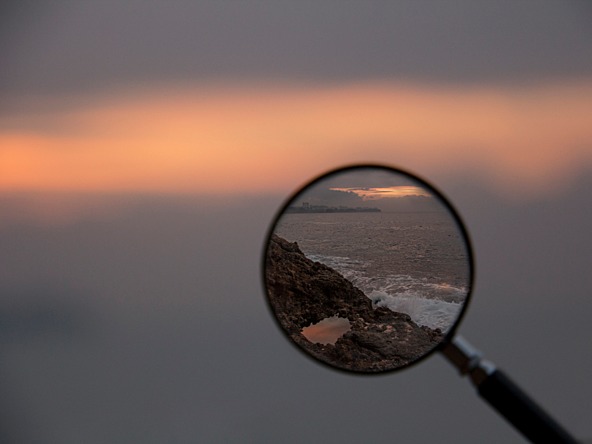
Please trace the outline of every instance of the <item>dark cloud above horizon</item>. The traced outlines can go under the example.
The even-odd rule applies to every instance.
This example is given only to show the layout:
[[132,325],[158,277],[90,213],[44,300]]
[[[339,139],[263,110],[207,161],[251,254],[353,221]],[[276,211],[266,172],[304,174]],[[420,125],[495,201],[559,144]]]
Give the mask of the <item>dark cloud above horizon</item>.
[[54,2],[41,5],[35,2],[7,2],[2,6],[0,22],[0,57],[3,67],[0,77],[1,95],[90,93],[113,89],[176,82],[268,81],[272,80],[311,83],[393,80],[434,83],[518,83],[586,77],[592,75],[592,27],[592,4],[583,1],[557,2],[493,2],[459,0],[452,2],[362,2],[358,3],[230,2]]
[[426,196],[411,195],[394,197],[379,192],[373,194],[371,198],[365,198],[361,193],[354,191],[394,188],[419,188],[429,195],[431,191],[420,182],[414,179],[408,172],[388,169],[368,167],[340,170],[310,184],[296,196],[293,205],[299,206],[306,202],[315,205],[362,207],[377,207],[384,211],[436,211],[443,210],[439,200]]
[[353,208],[360,207],[368,207],[377,208],[387,212],[423,212],[448,211],[439,199],[435,199],[431,197],[411,195],[402,197],[386,197],[367,200],[354,192],[350,191],[328,189],[324,187],[316,187],[307,190],[301,195],[297,196],[292,205],[297,207],[306,202],[312,205],[324,205],[334,207],[344,206]]
[[297,196],[292,206],[299,206],[306,202],[312,205],[343,206],[353,207],[364,206],[368,206],[361,197],[352,192],[346,192],[333,190],[322,187],[323,188],[313,188],[306,191],[301,195]]

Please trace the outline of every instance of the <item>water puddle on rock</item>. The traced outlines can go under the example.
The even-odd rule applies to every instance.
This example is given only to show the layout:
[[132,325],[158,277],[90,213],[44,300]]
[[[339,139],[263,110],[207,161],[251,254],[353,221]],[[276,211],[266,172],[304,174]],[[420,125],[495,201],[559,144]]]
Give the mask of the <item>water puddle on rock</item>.
[[351,328],[349,320],[346,318],[342,318],[337,316],[333,316],[322,320],[316,324],[311,325],[302,329],[302,334],[311,342],[325,345],[329,344],[334,345],[339,338]]

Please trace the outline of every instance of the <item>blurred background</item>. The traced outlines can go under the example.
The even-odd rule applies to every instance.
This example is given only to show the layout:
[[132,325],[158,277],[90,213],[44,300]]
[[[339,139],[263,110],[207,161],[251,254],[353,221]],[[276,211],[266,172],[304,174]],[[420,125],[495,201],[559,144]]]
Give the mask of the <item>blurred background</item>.
[[283,338],[267,310],[260,278],[263,241],[270,222],[288,194],[311,178],[331,168],[357,162],[379,162],[411,170],[440,188],[454,202],[472,234],[478,272],[472,300],[460,331],[581,440],[592,441],[591,273],[592,243],[592,5],[586,1],[317,2],[106,2],[2,2],[0,15],[0,441],[9,443],[378,442],[524,442],[520,436],[486,404],[439,354],[410,369],[381,376],[363,377],[334,372],[302,356]]

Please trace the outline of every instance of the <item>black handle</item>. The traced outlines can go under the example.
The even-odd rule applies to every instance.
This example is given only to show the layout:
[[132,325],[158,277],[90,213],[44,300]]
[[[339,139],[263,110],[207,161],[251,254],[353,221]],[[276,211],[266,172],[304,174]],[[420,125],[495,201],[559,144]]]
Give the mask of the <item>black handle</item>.
[[483,380],[478,386],[478,393],[486,400],[503,416],[532,442],[549,444],[554,443],[576,443],[576,440],[544,411],[501,371],[496,369]]

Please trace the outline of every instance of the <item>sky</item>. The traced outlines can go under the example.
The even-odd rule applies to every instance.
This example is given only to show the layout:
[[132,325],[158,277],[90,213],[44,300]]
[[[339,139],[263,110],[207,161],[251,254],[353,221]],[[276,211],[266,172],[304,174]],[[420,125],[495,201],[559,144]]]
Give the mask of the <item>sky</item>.
[[296,354],[277,330],[265,306],[260,278],[262,243],[273,215],[291,193],[326,170],[362,161],[403,167],[434,184],[449,197],[469,227],[476,258],[476,289],[460,332],[508,372],[581,439],[592,440],[589,378],[592,362],[586,347],[590,334],[590,196],[592,192],[592,6],[586,1],[321,2],[107,2],[2,2],[0,13],[0,338],[0,437],[9,442],[196,442],[301,442],[318,438],[330,442],[521,442],[521,438],[438,356],[403,372],[373,379],[336,374]]
[[375,165],[358,165],[354,168],[348,168],[329,171],[326,175],[316,178],[309,184],[305,184],[303,188],[296,190],[296,194],[290,198],[289,206],[299,207],[305,203],[312,205],[321,205],[334,207],[343,206],[355,208],[360,207],[371,207],[390,212],[403,211],[448,211],[440,198],[432,199],[435,192],[429,190],[430,184],[422,183],[419,177],[411,175],[408,171],[393,169]]
[[362,188],[358,187],[334,189],[335,190],[345,192],[351,192],[359,196],[364,200],[373,200],[408,197],[412,196],[415,197],[431,197],[428,191],[418,186],[393,186],[391,187],[378,187]]
[[532,196],[565,186],[572,175],[590,167],[591,114],[588,110],[592,95],[589,21],[592,9],[586,2],[522,2],[484,2],[456,1],[449,5],[375,2],[337,7],[333,3],[294,5],[287,2],[255,2],[248,4],[206,2],[176,3],[108,2],[54,2],[41,6],[28,2],[8,2],[4,7],[0,54],[6,62],[0,78],[2,105],[0,109],[0,190],[55,190],[180,192],[257,194],[274,189],[287,192],[305,178],[341,164],[363,161],[381,161],[439,177],[462,173],[473,174],[510,196]]

